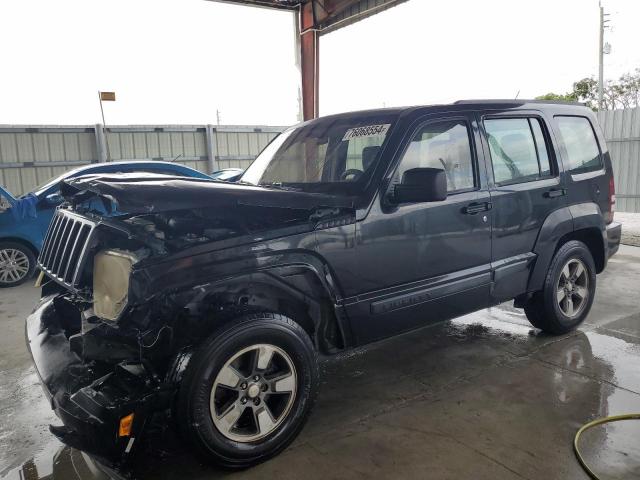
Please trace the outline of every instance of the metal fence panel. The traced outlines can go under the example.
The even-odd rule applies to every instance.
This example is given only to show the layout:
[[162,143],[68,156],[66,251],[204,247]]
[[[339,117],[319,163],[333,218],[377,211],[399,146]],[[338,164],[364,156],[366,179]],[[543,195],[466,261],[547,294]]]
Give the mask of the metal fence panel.
[[98,139],[102,134],[102,126],[35,126],[0,125],[0,183],[17,196],[30,191],[37,186],[75,167],[99,162],[101,158],[109,157],[111,161],[126,160],[153,160],[176,161],[206,173],[211,173],[212,169],[219,169],[233,167],[246,168],[267,144],[284,129],[283,127],[253,126],[165,125],[111,126],[106,129],[102,148]]
[[232,131],[226,131],[218,128],[214,133],[218,153],[215,160],[218,169],[231,168],[247,168],[260,151],[272,140],[276,137],[280,130],[278,129],[263,127],[247,127]]
[[604,133],[611,157],[613,166],[616,185],[616,210],[627,212],[640,212],[640,108],[598,112],[598,119]]
[[[174,160],[209,174],[212,169],[235,168],[246,168],[263,148],[281,131],[284,127],[249,126],[156,125],[112,126],[106,131],[106,140],[111,160]],[[0,125],[0,183],[16,195],[24,194],[53,177],[78,166],[98,162],[101,156],[96,140],[99,126],[22,126]],[[616,180],[617,206],[618,211],[640,212],[640,108],[599,112],[598,117],[610,151]]]

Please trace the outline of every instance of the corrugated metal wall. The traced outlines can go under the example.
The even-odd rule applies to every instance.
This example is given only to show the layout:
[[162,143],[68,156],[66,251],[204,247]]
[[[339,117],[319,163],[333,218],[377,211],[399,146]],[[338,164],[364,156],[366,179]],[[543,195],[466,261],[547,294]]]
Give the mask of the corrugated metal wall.
[[89,126],[0,126],[0,183],[17,196],[30,191],[36,186],[74,167],[98,162],[107,158],[114,160],[153,160],[176,161],[204,172],[231,167],[246,168],[257,155],[283,128],[262,126],[199,126],[195,125],[133,126],[109,127],[104,137],[101,125]]
[[95,136],[93,128],[80,127],[0,127],[0,183],[15,194],[21,194],[31,190],[35,186],[75,166],[86,164],[97,159]]
[[612,160],[616,185],[616,210],[627,212],[640,212],[640,108],[598,112],[598,119],[605,136]]
[[[16,195],[31,191],[36,186],[74,167],[97,162],[106,157],[106,146],[101,146],[101,138],[105,138],[108,145],[109,155],[112,160],[150,159],[154,160],[177,161],[204,172],[231,167],[246,168],[262,149],[281,131],[284,127],[246,126],[178,125],[109,127],[106,136],[102,137],[101,125],[93,126],[0,126],[0,183]],[[640,108],[599,112],[598,117],[610,150],[615,174],[618,211],[640,212]]]

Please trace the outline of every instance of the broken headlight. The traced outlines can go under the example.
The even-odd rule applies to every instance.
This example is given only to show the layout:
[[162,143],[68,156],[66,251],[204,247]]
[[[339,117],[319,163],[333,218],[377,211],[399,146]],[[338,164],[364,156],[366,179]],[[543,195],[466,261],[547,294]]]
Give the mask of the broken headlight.
[[138,260],[137,256],[130,251],[115,250],[103,250],[95,254],[93,274],[93,309],[96,316],[105,320],[116,321],[127,305],[130,274],[133,266]]

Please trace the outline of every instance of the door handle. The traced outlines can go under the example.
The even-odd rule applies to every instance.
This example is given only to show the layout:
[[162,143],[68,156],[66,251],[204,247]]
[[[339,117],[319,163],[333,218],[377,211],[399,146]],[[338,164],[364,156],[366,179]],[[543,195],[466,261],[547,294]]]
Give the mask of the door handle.
[[566,190],[564,189],[552,189],[546,192],[545,192],[544,196],[548,198],[554,198],[566,195]]
[[482,203],[473,203],[468,205],[463,209],[463,213],[473,215],[481,212],[490,210],[492,208],[492,204],[489,202],[484,202]]

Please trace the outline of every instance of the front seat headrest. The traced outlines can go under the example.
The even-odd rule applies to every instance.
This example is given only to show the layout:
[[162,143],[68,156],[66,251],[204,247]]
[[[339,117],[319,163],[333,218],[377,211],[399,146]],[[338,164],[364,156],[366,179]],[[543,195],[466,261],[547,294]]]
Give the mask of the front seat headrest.
[[362,161],[363,171],[366,171],[373,164],[377,157],[378,153],[380,149],[380,146],[368,146],[363,148],[362,153]]

